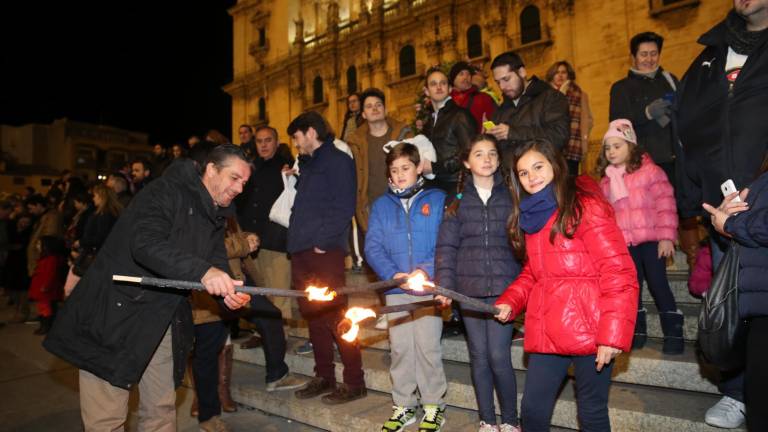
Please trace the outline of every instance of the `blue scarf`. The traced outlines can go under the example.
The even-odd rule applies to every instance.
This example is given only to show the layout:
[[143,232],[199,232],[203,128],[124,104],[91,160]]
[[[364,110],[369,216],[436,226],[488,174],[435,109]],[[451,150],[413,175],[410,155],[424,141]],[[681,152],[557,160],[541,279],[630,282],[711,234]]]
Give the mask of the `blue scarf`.
[[557,204],[553,187],[553,182],[550,182],[545,188],[523,199],[520,204],[520,227],[526,234],[534,234],[542,229],[557,208]]

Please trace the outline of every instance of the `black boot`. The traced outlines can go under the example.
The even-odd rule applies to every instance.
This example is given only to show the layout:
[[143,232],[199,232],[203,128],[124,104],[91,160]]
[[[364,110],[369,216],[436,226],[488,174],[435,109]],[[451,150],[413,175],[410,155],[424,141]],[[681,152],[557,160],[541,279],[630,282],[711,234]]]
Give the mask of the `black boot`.
[[640,349],[644,347],[647,341],[647,323],[646,312],[647,312],[645,308],[640,308],[637,313],[637,317],[633,339],[632,344],[632,349]]
[[661,312],[660,315],[661,324],[664,336],[663,347],[662,352],[665,354],[678,355],[684,353],[683,325],[684,321],[684,317],[681,311],[677,310],[678,311],[665,312]]
[[52,317],[46,317],[40,316],[40,324],[38,329],[34,331],[35,336],[36,335],[46,335],[50,329],[52,320]]

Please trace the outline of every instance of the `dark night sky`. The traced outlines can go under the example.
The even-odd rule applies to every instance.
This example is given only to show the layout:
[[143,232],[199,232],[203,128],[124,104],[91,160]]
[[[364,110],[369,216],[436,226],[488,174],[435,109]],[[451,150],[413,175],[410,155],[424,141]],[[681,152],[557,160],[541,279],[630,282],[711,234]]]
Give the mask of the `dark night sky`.
[[176,2],[162,1],[95,2],[4,2],[0,8],[3,24],[0,28],[2,67],[0,75],[0,123],[18,125],[32,122],[47,123],[58,117],[120,127],[149,133],[151,142],[186,141],[187,136],[213,128],[230,135],[230,97],[220,88],[232,78],[232,23],[226,9],[235,4],[236,0],[212,0]]

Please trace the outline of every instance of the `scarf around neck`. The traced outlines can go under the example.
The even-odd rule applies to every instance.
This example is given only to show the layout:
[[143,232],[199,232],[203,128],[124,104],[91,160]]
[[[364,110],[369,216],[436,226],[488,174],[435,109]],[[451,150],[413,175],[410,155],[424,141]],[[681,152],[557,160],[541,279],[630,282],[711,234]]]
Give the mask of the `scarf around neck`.
[[424,186],[425,181],[423,176],[419,176],[416,182],[412,185],[406,188],[400,189],[396,188],[394,184],[390,181],[388,184],[390,192],[400,199],[408,199],[412,197],[422,190]]
[[766,30],[756,31],[748,31],[746,28],[746,21],[733,10],[731,10],[727,16],[725,21],[726,29],[726,43],[737,53],[743,55],[750,55],[760,41],[762,37],[766,34]]
[[545,188],[523,199],[520,203],[520,227],[526,234],[534,234],[542,229],[557,208],[557,204],[552,181]]
[[608,165],[605,171],[606,175],[609,179],[610,190],[608,200],[612,204],[624,198],[628,197],[628,190],[625,183],[624,176],[626,172],[626,164],[619,167],[612,165]]

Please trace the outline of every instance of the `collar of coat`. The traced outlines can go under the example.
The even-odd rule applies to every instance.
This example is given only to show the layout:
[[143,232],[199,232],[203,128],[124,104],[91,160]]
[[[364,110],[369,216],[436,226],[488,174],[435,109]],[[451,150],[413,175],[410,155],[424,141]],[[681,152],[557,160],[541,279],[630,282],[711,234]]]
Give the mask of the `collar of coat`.
[[548,90],[554,90],[549,84],[539,79],[534,74],[530,80],[519,99],[517,106],[515,106],[514,101],[505,95],[501,108],[512,108],[519,107],[529,102]]
[[185,190],[192,196],[198,197],[199,201],[199,207],[212,222],[219,223],[222,216],[219,213],[220,208],[214,204],[213,199],[203,183],[200,172],[193,161],[188,159],[179,159],[170,165],[166,170],[161,178],[170,183],[180,190]]

